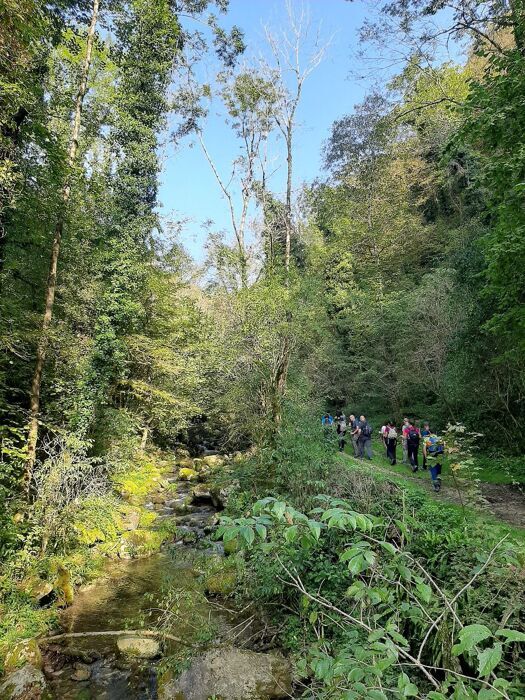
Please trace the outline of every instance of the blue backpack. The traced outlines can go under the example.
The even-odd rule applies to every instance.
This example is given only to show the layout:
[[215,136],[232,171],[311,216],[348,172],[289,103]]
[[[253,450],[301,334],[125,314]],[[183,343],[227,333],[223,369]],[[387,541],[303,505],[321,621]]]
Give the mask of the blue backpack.
[[444,454],[444,444],[442,439],[434,435],[430,435],[425,438],[426,451],[428,456],[436,457],[436,456]]

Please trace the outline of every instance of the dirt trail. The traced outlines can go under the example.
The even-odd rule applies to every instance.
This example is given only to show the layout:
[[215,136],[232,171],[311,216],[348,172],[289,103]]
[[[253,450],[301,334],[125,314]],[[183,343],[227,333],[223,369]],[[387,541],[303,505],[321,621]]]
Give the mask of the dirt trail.
[[[478,508],[480,512],[489,514],[512,526],[525,528],[525,486],[520,487],[507,484],[499,484],[481,483],[481,502]],[[394,480],[402,482],[411,482],[424,489],[435,498],[462,506],[461,498],[454,486],[445,477],[439,495],[434,492],[427,472],[423,472],[424,478],[408,474],[401,474],[384,466],[372,463],[368,466],[391,476]],[[352,461],[357,461],[352,457],[348,457]],[[358,464],[363,465],[362,460]]]

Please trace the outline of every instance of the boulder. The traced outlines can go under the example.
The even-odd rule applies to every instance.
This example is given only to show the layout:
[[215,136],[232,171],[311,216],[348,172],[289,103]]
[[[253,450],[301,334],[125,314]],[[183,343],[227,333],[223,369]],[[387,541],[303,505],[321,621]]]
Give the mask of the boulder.
[[74,667],[74,671],[70,678],[73,680],[79,682],[87,681],[91,676],[91,671],[89,667],[83,664],[76,663]]
[[159,687],[159,700],[207,700],[211,697],[227,698],[229,700],[269,700],[273,698],[285,698],[292,697],[292,680],[290,666],[282,655],[275,653],[260,653],[232,648],[212,650],[194,660],[191,666],[176,680],[171,680]]
[[22,666],[28,664],[36,668],[41,670],[43,666],[43,661],[39,646],[35,639],[30,639],[15,643],[7,653],[4,662],[4,669],[6,673],[10,673]]
[[127,637],[122,637],[117,640],[117,646],[120,651],[128,656],[145,659],[152,659],[160,655],[160,643],[155,639],[146,637],[132,636]]
[[194,465],[193,461],[191,458],[187,457],[182,459],[178,460],[178,464],[179,468],[186,468],[193,469]]
[[51,694],[47,686],[45,677],[42,671],[31,665],[27,664],[13,673],[9,674],[5,680],[0,684],[0,700],[51,700]]
[[212,496],[210,490],[210,486],[206,484],[198,484],[193,488],[191,496],[192,500],[192,504],[199,505],[212,503]]
[[137,529],[139,525],[140,519],[140,513],[137,511],[131,511],[121,517],[122,527],[123,531],[132,531]]
[[194,469],[190,468],[181,468],[179,471],[179,477],[181,480],[188,481],[192,481],[196,479],[198,475],[196,471]]
[[204,457],[203,457],[202,461],[205,466],[212,468],[217,468],[225,464],[225,459],[217,455],[209,455]]
[[48,600],[53,592],[53,586],[51,582],[37,577],[30,577],[22,582],[21,586],[39,605],[43,605],[48,602]]

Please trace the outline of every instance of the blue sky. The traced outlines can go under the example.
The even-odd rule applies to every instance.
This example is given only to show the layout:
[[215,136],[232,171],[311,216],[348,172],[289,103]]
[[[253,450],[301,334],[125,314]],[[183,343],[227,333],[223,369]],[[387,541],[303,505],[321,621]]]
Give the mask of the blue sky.
[[[334,120],[352,111],[354,105],[362,100],[373,81],[385,82],[386,75],[380,73],[359,81],[351,72],[370,73],[370,66],[356,58],[358,43],[358,31],[370,9],[370,4],[340,0],[311,0],[303,6],[302,0],[291,0],[295,8],[308,7],[313,28],[320,25],[322,36],[331,41],[323,61],[307,80],[300,106],[294,153],[295,159],[294,188],[298,188],[301,183],[322,176],[321,149]],[[161,214],[165,220],[186,220],[182,230],[181,241],[197,261],[203,261],[206,234],[201,224],[208,219],[214,221],[214,230],[231,231],[227,205],[200,147],[191,147],[189,139],[176,149],[169,144],[163,148],[163,167],[160,192]],[[279,28],[287,24],[286,0],[230,0],[229,13],[220,19],[224,26],[238,25],[244,30],[247,47],[245,60],[265,52],[264,23]],[[232,161],[238,153],[238,145],[221,115],[212,106],[204,132],[206,144],[221,172],[227,174]],[[279,168],[272,181],[272,189],[278,194],[282,192],[284,184],[284,160],[282,151],[276,150]],[[213,75],[217,66],[212,56],[199,69],[203,78]]]

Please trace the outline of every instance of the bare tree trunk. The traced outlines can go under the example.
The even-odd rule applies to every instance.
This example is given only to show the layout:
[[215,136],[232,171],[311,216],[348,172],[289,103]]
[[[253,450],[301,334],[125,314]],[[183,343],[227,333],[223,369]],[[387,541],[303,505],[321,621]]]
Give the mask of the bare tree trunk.
[[80,82],[76,97],[72,123],[66,175],[62,193],[62,203],[55,228],[51,251],[50,264],[47,285],[45,295],[45,308],[39,341],[37,346],[35,367],[30,394],[30,421],[28,439],[28,453],[24,478],[26,492],[29,496],[30,485],[35,462],[38,437],[41,387],[42,375],[48,343],[48,332],[52,320],[57,278],[57,270],[60,248],[67,208],[71,193],[71,183],[72,171],[77,155],[83,105],[86,94],[99,8],[99,0],[93,0],[91,19],[87,34],[86,47],[86,54],[82,70]]
[[293,115],[291,120],[288,125],[286,137],[287,157],[287,181],[286,190],[285,213],[285,227],[286,231],[285,252],[285,267],[287,278],[287,284],[289,275],[291,252],[292,220],[292,186],[293,164]]
[[149,428],[147,425],[143,430],[140,446],[140,450],[143,451],[145,450],[149,434]]

